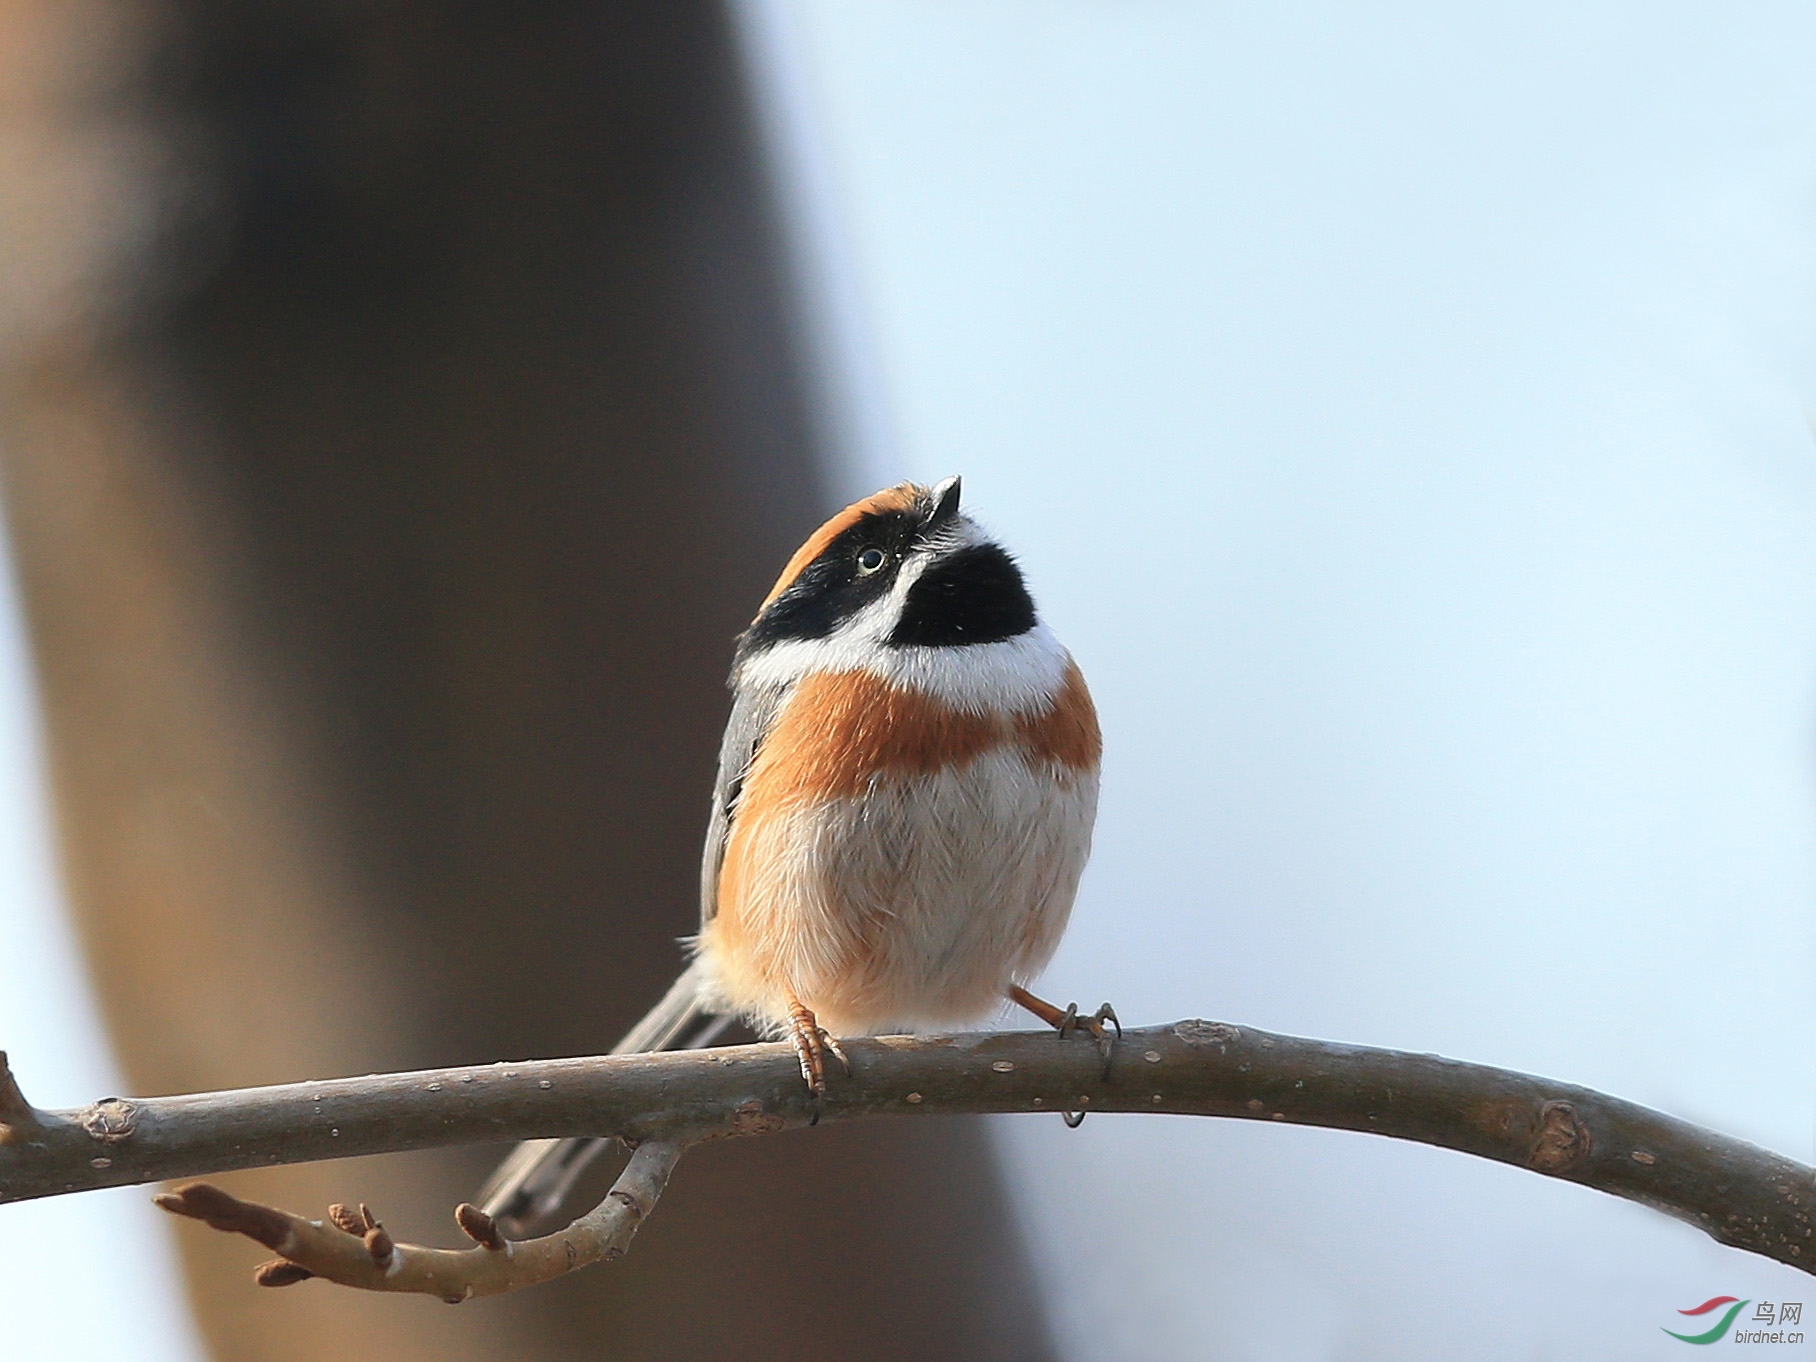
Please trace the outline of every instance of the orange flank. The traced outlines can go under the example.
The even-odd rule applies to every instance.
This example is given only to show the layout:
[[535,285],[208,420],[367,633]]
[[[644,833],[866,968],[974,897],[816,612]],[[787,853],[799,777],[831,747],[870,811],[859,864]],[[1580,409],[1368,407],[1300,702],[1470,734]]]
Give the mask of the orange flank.
[[1102,758],[1102,737],[1094,706],[1077,663],[1069,661],[1061,689],[1050,710],[1041,715],[1018,715],[1015,721],[1017,733],[1031,755],[1051,761],[1056,765],[1076,770],[1096,767]]
[[1020,747],[1027,756],[1077,770],[1097,764],[1102,745],[1094,710],[1078,669],[1073,665],[1054,704],[1043,714],[967,713],[915,690],[891,684],[865,671],[814,673],[802,679],[764,740],[746,780],[738,811],[739,822],[800,801],[859,796],[879,777],[928,775],[948,767],[965,767],[984,753],[1006,745]]

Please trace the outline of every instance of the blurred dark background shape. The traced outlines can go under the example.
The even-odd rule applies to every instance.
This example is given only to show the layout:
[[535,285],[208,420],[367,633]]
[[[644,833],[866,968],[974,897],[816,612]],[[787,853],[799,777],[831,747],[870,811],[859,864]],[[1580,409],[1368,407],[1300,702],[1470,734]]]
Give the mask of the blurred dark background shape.
[[[88,0],[2,6],[0,393],[6,503],[42,690],[66,881],[121,1062],[135,1091],[164,1092],[605,1048],[668,983],[696,914],[697,858],[731,645],[780,561],[827,508],[829,450],[815,449],[787,277],[731,21],[715,3],[174,3],[144,7]],[[456,1310],[323,1288],[256,1291],[244,1240],[178,1229],[195,1309],[221,1359],[568,1357],[1044,1358],[1045,1329],[988,1149],[977,1126],[923,1121],[715,1146],[691,1156],[630,1259],[524,1295]],[[449,1208],[470,1193],[499,1151],[471,1150],[239,1175],[234,1190],[304,1210],[363,1197],[401,1237],[453,1242]]]

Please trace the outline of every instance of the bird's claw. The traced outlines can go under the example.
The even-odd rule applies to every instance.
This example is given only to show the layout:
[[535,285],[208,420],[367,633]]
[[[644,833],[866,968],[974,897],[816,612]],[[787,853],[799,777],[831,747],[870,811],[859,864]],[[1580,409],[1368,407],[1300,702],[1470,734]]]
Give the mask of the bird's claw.
[[838,1061],[847,1076],[851,1076],[852,1068],[849,1059],[838,1040],[819,1024],[811,1010],[797,1003],[791,1009],[790,1039],[796,1052],[803,1080],[814,1102],[814,1113],[809,1124],[817,1124],[823,1104],[826,1088],[825,1079],[826,1055],[829,1051]]
[[[1120,1022],[1110,1004],[1104,1003],[1091,1016],[1081,1016],[1076,1003],[1069,1004],[1064,1010],[1034,995],[1019,985],[1011,984],[1005,993],[1009,1001],[1023,1008],[1054,1028],[1062,1042],[1081,1028],[1093,1036],[1103,1057],[1103,1080],[1109,1081],[1116,1046],[1123,1034]],[[1075,1128],[1082,1123],[1085,1113],[1080,1110],[1062,1113],[1068,1126]]]
[[[1062,1041],[1078,1030],[1085,1030],[1093,1037],[1103,1057],[1103,1079],[1107,1082],[1110,1078],[1115,1048],[1122,1036],[1122,1029],[1113,1007],[1107,1002],[1100,1005],[1096,1012],[1088,1016],[1080,1016],[1077,1003],[1069,1003],[1063,1017],[1056,1027],[1059,1036]],[[1076,1129],[1082,1124],[1088,1112],[1082,1110],[1062,1112],[1062,1119],[1069,1128]]]
[[1120,1022],[1112,1006],[1106,1001],[1090,1016],[1080,1016],[1076,1002],[1068,1004],[1065,1014],[1056,1028],[1062,1041],[1081,1028],[1086,1031],[1095,1039],[1104,1061],[1103,1075],[1106,1081],[1110,1076],[1115,1048],[1122,1035]]

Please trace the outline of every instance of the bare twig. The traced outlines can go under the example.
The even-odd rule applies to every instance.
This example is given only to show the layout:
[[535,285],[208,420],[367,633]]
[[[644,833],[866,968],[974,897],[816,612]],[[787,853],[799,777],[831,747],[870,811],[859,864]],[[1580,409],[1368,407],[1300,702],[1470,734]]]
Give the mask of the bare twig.
[[39,1128],[40,1123],[38,1114],[25,1098],[12,1073],[5,1052],[0,1050],[0,1145],[23,1141]]
[[204,1221],[215,1229],[247,1235],[281,1256],[256,1268],[255,1279],[264,1286],[286,1286],[314,1277],[365,1290],[433,1295],[454,1304],[476,1296],[499,1294],[543,1282],[597,1262],[620,1257],[661,1194],[683,1147],[673,1142],[650,1141],[639,1146],[605,1198],[592,1211],[557,1232],[524,1241],[505,1241],[488,1215],[464,1203],[455,1211],[456,1220],[477,1246],[461,1251],[395,1243],[367,1207],[331,1206],[328,1225],[237,1198],[206,1183],[192,1184],[154,1198],[164,1210]]
[[[1693,1223],[1718,1240],[1809,1271],[1816,1262],[1816,1173],[1785,1157],[1589,1089],[1439,1057],[1333,1044],[1197,1020],[1125,1033],[1108,1074],[1095,1044],[1042,1031],[847,1041],[855,1074],[831,1080],[822,1119],[983,1112],[1148,1112],[1222,1116],[1366,1131],[1460,1150],[1639,1201]],[[264,1165],[531,1137],[614,1135],[641,1142],[759,1134],[808,1124],[814,1114],[790,1047],[772,1044],[673,1053],[543,1061],[344,1079],[222,1093],[104,1102],[79,1112],[37,1113],[31,1139],[0,1144],[0,1202]]]

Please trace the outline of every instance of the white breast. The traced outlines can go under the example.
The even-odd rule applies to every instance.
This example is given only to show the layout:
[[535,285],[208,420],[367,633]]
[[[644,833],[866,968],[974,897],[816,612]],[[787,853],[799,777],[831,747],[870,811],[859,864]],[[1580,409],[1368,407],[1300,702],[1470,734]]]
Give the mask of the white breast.
[[780,990],[789,985],[835,1035],[968,1023],[988,1016],[999,1007],[1009,983],[1028,981],[1048,961],[1063,932],[1088,852],[1098,793],[1097,773],[1063,771],[1006,746],[930,776],[882,778],[862,797],[825,800],[788,810],[744,831],[755,839],[750,863],[763,868],[744,893],[737,951],[718,951],[711,923],[701,937],[700,954],[713,991],[727,1004],[762,1020],[787,1016]]

